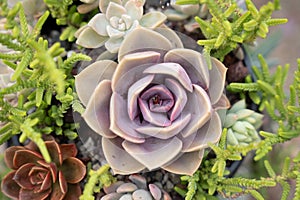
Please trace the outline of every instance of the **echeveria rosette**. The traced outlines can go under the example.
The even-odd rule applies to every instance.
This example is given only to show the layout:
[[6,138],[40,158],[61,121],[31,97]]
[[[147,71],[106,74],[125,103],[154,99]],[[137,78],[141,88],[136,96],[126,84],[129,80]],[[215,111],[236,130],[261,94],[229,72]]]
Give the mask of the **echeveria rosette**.
[[75,35],[77,39],[76,43],[86,48],[96,48],[100,47],[104,45],[109,52],[113,53],[117,53],[120,46],[126,35],[136,28],[140,26],[150,28],[154,28],[161,25],[166,19],[166,16],[160,12],[156,11],[153,11],[143,15],[143,6],[146,0],[99,0],[99,6],[101,13],[96,14],[89,22],[87,25],[78,30]]
[[81,189],[79,183],[84,177],[86,173],[86,167],[79,159],[75,158],[77,151],[75,144],[62,144],[60,145],[53,140],[45,142],[47,148],[52,159],[51,163],[45,162],[36,145],[32,143],[24,147],[22,146],[13,146],[6,149],[4,156],[5,161],[7,166],[13,170],[4,177],[1,184],[1,189],[4,194],[12,199],[25,200],[61,199],[67,200],[74,199],[78,199],[81,194]]
[[86,107],[83,117],[89,126],[96,132],[102,136],[102,148],[107,161],[116,174],[130,174],[138,172],[146,168],[150,170],[161,168],[176,174],[193,174],[198,168],[201,162],[204,151],[209,142],[214,143],[218,142],[222,131],[221,122],[219,117],[215,110],[221,108],[227,108],[230,104],[223,93],[226,69],[222,63],[212,57],[213,68],[209,70],[201,54],[193,50],[183,48],[182,43],[173,30],[158,28],[154,30],[142,28],[137,28],[126,37],[119,51],[118,58],[118,63],[110,60],[101,60],[90,65],[75,77],[75,85],[80,99]]

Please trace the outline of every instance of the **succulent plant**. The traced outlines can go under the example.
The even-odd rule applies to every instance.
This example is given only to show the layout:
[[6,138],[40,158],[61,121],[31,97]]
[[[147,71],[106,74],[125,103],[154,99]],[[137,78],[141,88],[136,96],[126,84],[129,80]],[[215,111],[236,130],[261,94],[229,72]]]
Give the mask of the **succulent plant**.
[[176,0],[171,0],[170,4],[170,8],[166,9],[163,13],[167,16],[168,20],[177,21],[183,20],[189,18],[189,17],[198,15],[198,14],[200,10],[200,5],[198,4],[194,4],[180,5],[176,4]]
[[89,12],[95,9],[99,6],[99,0],[79,0],[84,3],[80,5],[77,8],[77,9],[79,13],[84,14]]
[[124,38],[129,33],[136,28],[140,26],[150,28],[154,28],[162,24],[165,20],[166,16],[160,12],[154,11],[143,15],[143,6],[146,0],[112,0],[100,0],[99,5],[100,10],[102,13],[97,14],[91,19],[89,23],[78,30],[75,35],[77,39],[76,43],[84,47],[89,48],[95,48],[100,47],[104,45],[109,52],[113,53],[117,53],[120,46]]
[[215,110],[228,107],[229,103],[223,92],[224,88],[226,69],[220,61],[212,58],[213,67],[210,71],[200,53],[193,50],[184,48],[180,39],[172,29],[158,28],[154,30],[139,27],[126,36],[120,48],[118,56],[118,63],[111,60],[101,60],[91,64],[75,77],[75,84],[79,98],[86,107],[83,117],[89,126],[102,137],[102,148],[107,161],[115,174],[130,174],[138,172],[146,168],[150,170],[161,168],[176,174],[193,174],[200,165],[204,151],[209,142],[214,143],[218,142],[222,131],[221,122]]
[[147,187],[147,182],[145,178],[143,176],[136,174],[132,175],[130,175],[129,178],[130,182],[118,181],[112,184],[108,187],[104,187],[104,190],[106,194],[100,199],[103,200],[110,200],[117,199],[124,200],[128,199],[137,200],[143,199],[148,200],[171,200],[171,198],[169,194],[163,190],[159,188],[156,184],[149,184]]
[[27,200],[60,199],[78,199],[81,193],[81,189],[79,183],[83,178],[85,176],[86,170],[85,166],[79,159],[75,158],[77,151],[75,144],[62,144],[60,145],[52,139],[53,140],[44,141],[52,159],[51,163],[45,162],[36,145],[31,141],[27,146],[13,146],[6,149],[4,156],[5,161],[7,166],[13,170],[4,177],[1,184],[1,189],[3,193],[12,199]]
[[13,7],[16,3],[21,2],[22,2],[23,7],[26,15],[28,17],[28,21],[34,23],[30,25],[34,25],[37,21],[38,17],[39,17],[43,14],[46,9],[46,5],[43,0],[7,0],[8,5],[9,7]]
[[227,112],[224,124],[224,127],[227,128],[227,143],[230,145],[247,145],[250,143],[260,141],[260,138],[258,133],[257,130],[262,124],[263,115],[254,111],[254,110],[247,109],[246,106],[245,100],[240,100],[232,106],[230,110]]

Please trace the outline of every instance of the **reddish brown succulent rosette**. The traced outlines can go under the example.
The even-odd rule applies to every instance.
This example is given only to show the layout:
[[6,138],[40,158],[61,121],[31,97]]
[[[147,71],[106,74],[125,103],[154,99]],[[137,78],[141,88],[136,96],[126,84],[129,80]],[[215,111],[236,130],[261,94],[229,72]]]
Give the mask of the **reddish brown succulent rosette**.
[[81,189],[79,183],[84,177],[86,173],[86,166],[76,157],[77,151],[75,144],[59,144],[53,140],[44,142],[52,160],[49,164],[44,160],[36,145],[32,142],[26,146],[13,146],[8,148],[5,152],[4,158],[7,166],[13,170],[4,177],[1,184],[1,189],[4,194],[12,199],[27,200],[36,200],[51,199],[55,200],[64,199],[78,199],[81,194]]

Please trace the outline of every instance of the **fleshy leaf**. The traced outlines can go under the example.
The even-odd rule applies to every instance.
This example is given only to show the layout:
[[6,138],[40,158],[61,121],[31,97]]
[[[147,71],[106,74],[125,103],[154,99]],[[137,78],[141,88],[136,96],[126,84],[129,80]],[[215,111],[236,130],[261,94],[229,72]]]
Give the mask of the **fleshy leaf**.
[[214,58],[212,58],[212,68],[213,69],[209,70],[210,77],[209,94],[211,101],[211,103],[212,105],[218,102],[221,97],[223,93],[225,82],[226,77],[226,73],[227,69],[221,62]]
[[138,110],[137,106],[138,104],[138,100],[137,102],[138,97],[145,88],[150,84],[154,77],[153,75],[149,75],[140,79],[131,86],[128,90],[128,94],[127,107],[129,117],[132,121],[138,114]]
[[204,150],[200,150],[202,151],[198,151],[187,153],[185,153],[182,155],[176,160],[170,164],[166,166],[162,167],[164,169],[172,173],[192,176],[199,167],[203,158]]
[[82,31],[81,29],[79,34],[78,32],[78,38],[77,36],[76,44],[80,45],[81,46],[87,48],[97,48],[103,46],[105,43],[109,38],[108,36],[102,36],[100,35],[96,32],[90,27],[85,27]]
[[148,138],[144,143],[140,144],[136,144],[129,142],[125,140],[122,144],[122,145],[126,151],[138,161],[144,165],[150,170],[152,170],[162,166],[170,161],[180,152],[182,147],[182,143],[178,138],[174,137],[169,139],[163,140],[155,138]]
[[191,118],[191,114],[188,114],[188,115],[180,117],[174,121],[173,121],[171,125],[167,127],[159,127],[151,125],[148,125],[142,126],[136,129],[138,132],[151,136],[162,139],[167,139],[172,137],[176,135],[187,125]]
[[131,16],[132,20],[140,20],[143,15],[143,6],[138,6],[135,1],[129,1],[125,4],[125,8],[126,10],[128,15]]
[[22,150],[20,150],[16,151],[15,155],[13,159],[13,165],[15,169],[17,169],[24,164],[29,163],[37,163],[38,160],[43,160],[43,158],[39,153],[24,149]]
[[162,35],[154,31],[140,27],[135,29],[132,32],[126,36],[121,47],[120,47],[118,56],[118,60],[121,61],[124,56],[130,53],[145,51],[154,50],[158,52],[164,52],[169,50],[173,47],[170,41]]
[[90,65],[81,72],[75,78],[75,85],[78,96],[82,103],[86,106],[94,91],[97,86],[102,80],[106,79],[110,80],[116,68],[117,64],[117,63],[114,62],[109,60],[102,60],[94,63]]
[[106,13],[107,8],[110,2],[114,2],[120,5],[122,5],[122,0],[99,0],[99,6],[100,10],[102,13]]
[[109,26],[109,22],[106,18],[106,16],[102,13],[98,13],[100,14],[96,14],[89,22],[88,25],[98,34],[102,36],[108,36],[107,30],[107,26]]
[[179,64],[175,63],[159,63],[161,64],[157,64],[150,67],[145,70],[144,73],[153,74],[162,74],[172,76],[178,80],[189,92],[192,92],[193,90],[192,83],[189,77],[184,69]]
[[1,190],[5,195],[14,200],[19,198],[19,193],[21,188],[20,187],[13,179],[14,175],[15,175],[15,171],[11,171],[2,179],[1,184]]
[[74,184],[80,182],[84,177],[86,173],[86,167],[79,159],[72,157],[65,159],[60,169],[64,175],[66,182],[69,183]]
[[222,130],[222,126],[221,121],[217,113],[213,111],[213,113],[210,120],[195,133],[185,138],[182,138],[183,144],[183,152],[189,152],[201,150],[208,147],[208,142],[213,143],[213,144],[218,142],[221,136]]
[[160,26],[167,18],[163,13],[156,11],[151,11],[153,12],[149,12],[142,16],[142,18],[140,20],[140,25],[147,28],[154,28]]
[[113,76],[112,81],[112,87],[114,92],[115,90],[116,82],[118,82],[125,73],[134,68],[145,64],[152,63],[154,64],[158,62],[160,58],[160,54],[158,52],[150,51],[146,51],[144,52],[129,54],[123,57],[123,58],[120,62]]
[[[187,112],[188,113],[192,113],[192,117],[190,123],[186,126],[182,132],[183,137],[187,137],[195,132],[200,128],[210,119],[212,112],[212,107],[210,103],[210,100],[206,92],[199,86],[194,84],[194,92],[192,93],[188,93],[188,101],[185,108],[184,107],[183,113]],[[197,105],[199,106],[194,106]]]
[[94,92],[91,97],[91,100],[90,100],[84,113],[83,112],[83,117],[89,126],[97,133],[105,137],[112,138],[117,136],[114,133],[110,131],[109,126],[110,128],[110,119],[109,115],[110,99],[112,94],[111,87],[111,81],[107,80],[105,80],[100,82],[100,83],[96,88]]
[[15,153],[19,150],[24,150],[24,147],[18,146],[12,146],[10,147],[5,150],[4,159],[5,162],[7,166],[8,167],[12,169],[17,169],[17,167],[14,167],[13,163],[13,159],[15,155]]
[[113,93],[111,98],[110,111],[110,122],[111,122],[110,126],[110,130],[120,137],[135,143],[142,143],[145,141],[145,137],[134,130],[139,126],[133,121],[131,120],[130,119],[127,112],[127,102],[118,94],[117,93]]
[[137,161],[129,154],[123,149],[122,144],[123,139],[122,141],[120,138],[110,139],[102,138],[102,145],[104,152],[105,157],[115,174],[131,174],[139,172],[145,168],[142,164]]
[[164,60],[166,62],[174,62],[180,64],[186,71],[186,72],[192,81],[193,84],[197,84],[201,86],[202,88],[207,89],[209,86],[209,81],[210,79],[208,67],[206,64],[205,60],[200,53],[193,50],[187,49],[173,49],[166,54]]

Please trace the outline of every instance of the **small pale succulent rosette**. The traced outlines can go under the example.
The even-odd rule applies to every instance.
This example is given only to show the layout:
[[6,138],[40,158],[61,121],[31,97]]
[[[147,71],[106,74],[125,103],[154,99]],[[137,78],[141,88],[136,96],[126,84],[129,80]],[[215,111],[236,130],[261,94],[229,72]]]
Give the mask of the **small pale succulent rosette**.
[[123,199],[123,200],[128,199],[143,199],[148,200],[152,199],[157,200],[171,200],[171,199],[170,195],[155,184],[147,184],[146,178],[140,175],[136,174],[132,174],[127,178],[131,181],[130,182],[118,181],[112,184],[108,187],[103,187],[105,194],[101,199],[102,200]]
[[251,143],[260,141],[260,139],[259,135],[257,131],[261,126],[263,122],[263,115],[252,110],[246,108],[246,104],[245,100],[241,100],[237,102],[236,102],[227,112],[224,124],[224,128],[227,128],[227,143],[230,145],[241,145],[246,146]]
[[143,15],[143,5],[145,4],[145,0],[99,0],[99,6],[101,13],[97,14],[90,20],[88,24],[77,31],[75,35],[77,39],[76,43],[86,48],[97,48],[105,45],[106,49],[111,53],[117,53],[119,48],[127,34],[138,27],[141,26],[148,28],[154,28],[159,26],[166,20],[166,16],[160,12],[156,11],[152,11]]
[[[226,69],[222,63],[212,57],[213,68],[209,70],[201,54],[193,50],[184,48],[181,41],[174,31],[168,29],[158,28],[152,30],[139,27],[132,31],[125,39],[119,51],[118,58],[118,63],[110,60],[97,61],[86,68],[75,78],[75,85],[80,99],[86,107],[83,117],[89,126],[102,137],[102,148],[105,157],[115,174],[130,174],[139,172],[145,169],[150,170],[161,168],[173,173],[192,175],[199,167],[204,153],[204,149],[208,147],[208,143],[218,143],[222,130],[221,122],[216,110],[220,108],[227,108],[230,104],[223,93]],[[83,130],[78,134],[84,134]]]

